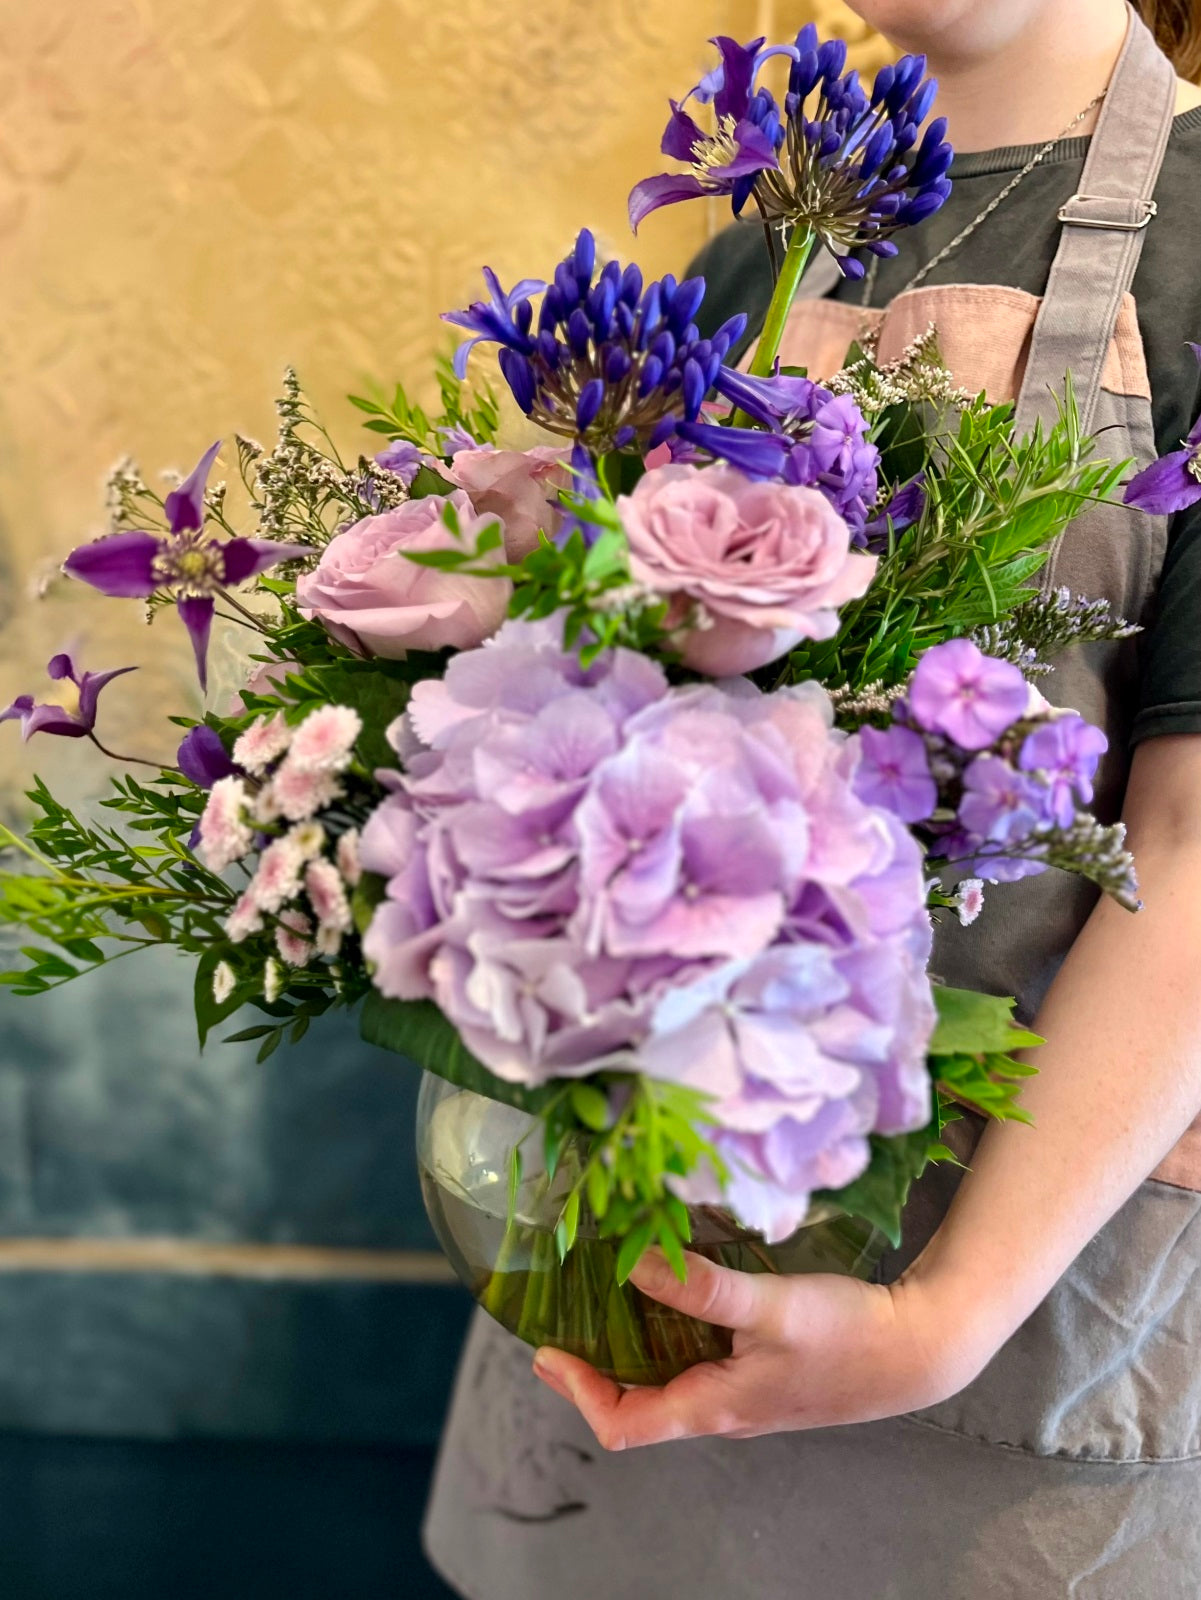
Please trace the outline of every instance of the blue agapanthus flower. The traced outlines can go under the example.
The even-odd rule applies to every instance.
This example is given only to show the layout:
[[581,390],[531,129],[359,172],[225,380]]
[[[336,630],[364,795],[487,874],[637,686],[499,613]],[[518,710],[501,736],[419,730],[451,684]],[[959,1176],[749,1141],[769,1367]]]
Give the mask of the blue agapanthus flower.
[[[891,235],[932,215],[944,203],[952,188],[946,174],[954,154],[945,139],[946,119],[936,118],[922,131],[937,92],[936,80],[925,78],[926,57],[909,55],[880,69],[870,93],[859,82],[857,71],[845,72],[847,47],[841,39],[821,43],[811,23],[799,32],[794,45],[765,50],[761,39],[741,48],[728,39],[714,40],[723,54],[722,64],[701,88],[712,93],[718,131],[708,135],[675,103],[662,148],[691,167],[689,173],[645,179],[631,193],[631,220],[635,225],[656,207],[695,197],[729,193],[737,216],[752,196],[767,221],[810,231],[834,254],[849,277],[863,276],[864,267],[851,253],[862,248],[885,257],[897,253]],[[791,58],[788,90],[783,109],[755,81],[763,62],[773,53]]]
[[[611,261],[598,272],[594,237],[585,229],[548,286],[528,279],[506,295],[492,272],[486,273],[491,299],[443,317],[475,336],[459,350],[455,369],[463,372],[470,348],[484,340],[500,344],[500,368],[521,409],[545,430],[576,440],[595,455],[632,447],[653,448],[673,435],[680,424],[696,421],[723,368],[725,357],[744,332],[746,317],[731,317],[711,339],[702,338],[693,320],[706,292],[703,278],[678,281],[671,275],[645,286],[640,268]],[[530,294],[546,288],[536,324]]]

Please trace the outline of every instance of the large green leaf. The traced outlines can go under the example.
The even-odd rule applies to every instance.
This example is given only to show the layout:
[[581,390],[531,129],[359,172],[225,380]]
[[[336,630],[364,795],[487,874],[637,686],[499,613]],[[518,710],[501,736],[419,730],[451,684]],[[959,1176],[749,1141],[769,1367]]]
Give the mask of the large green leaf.
[[360,1031],[365,1041],[411,1059],[421,1067],[461,1087],[536,1115],[557,1096],[559,1088],[531,1089],[498,1078],[465,1048],[456,1030],[432,1001],[391,1001],[373,990],[365,999],[360,1018]]
[[870,1165],[861,1176],[841,1191],[818,1191],[813,1197],[815,1201],[830,1201],[848,1213],[863,1218],[883,1231],[895,1248],[901,1244],[901,1217],[912,1183],[921,1175],[938,1141],[938,1128],[932,1125],[913,1134],[891,1137],[872,1137]]
[[1044,1042],[1039,1036],[1020,1027],[1013,1019],[1014,1000],[936,984],[933,991],[939,1019],[928,1050],[931,1057],[1002,1054],[1039,1045]]

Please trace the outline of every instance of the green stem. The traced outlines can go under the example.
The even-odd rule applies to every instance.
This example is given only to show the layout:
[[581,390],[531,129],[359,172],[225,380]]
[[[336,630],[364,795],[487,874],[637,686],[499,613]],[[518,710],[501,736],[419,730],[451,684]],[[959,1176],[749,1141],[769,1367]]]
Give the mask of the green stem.
[[773,373],[785,327],[815,243],[815,235],[811,230],[798,227],[792,237],[768,311],[760,341],[750,369],[752,376],[768,376]]

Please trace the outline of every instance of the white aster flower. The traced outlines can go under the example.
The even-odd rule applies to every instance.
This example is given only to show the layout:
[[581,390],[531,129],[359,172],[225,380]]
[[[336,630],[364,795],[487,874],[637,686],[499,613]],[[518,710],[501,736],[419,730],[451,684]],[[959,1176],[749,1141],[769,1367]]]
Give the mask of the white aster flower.
[[232,759],[252,774],[262,774],[288,747],[292,734],[282,714],[278,712],[269,718],[261,717],[242,733],[233,746]]
[[240,778],[232,775],[218,780],[211,791],[199,824],[198,851],[211,871],[220,872],[249,852],[253,843],[253,834],[245,819],[249,804],[249,796]]
[[956,908],[961,926],[970,926],[980,915],[984,905],[984,883],[979,878],[965,879],[959,884],[957,890]]
[[332,863],[322,858],[309,862],[305,871],[304,886],[320,927],[332,929],[340,933],[350,930],[352,920],[350,907],[341,875]]
[[309,771],[294,766],[289,756],[276,773],[269,787],[270,793],[269,804],[275,808],[277,814],[291,821],[305,821],[340,798],[344,792],[336,777],[331,772]]
[[248,891],[261,911],[272,913],[299,894],[304,860],[289,836],[274,840],[263,852],[258,868],[249,886]]
[[263,984],[263,994],[268,1003],[274,1003],[283,991],[285,980],[284,970],[273,957],[267,960],[264,967]]
[[232,968],[227,961],[220,961],[214,970],[212,981],[212,993],[214,1001],[219,1005],[223,1005],[232,995],[236,987],[236,978]]
[[298,909],[282,912],[275,931],[276,945],[282,959],[288,966],[301,967],[307,965],[313,953],[313,947],[308,937],[312,932],[312,920]]
[[312,712],[295,730],[289,754],[289,764],[301,771],[313,773],[343,771],[349,763],[354,745],[363,727],[359,714],[350,707],[330,704]]
[[236,944],[244,942],[249,936],[262,930],[263,920],[261,912],[249,888],[240,897],[225,923],[225,931],[231,942]]

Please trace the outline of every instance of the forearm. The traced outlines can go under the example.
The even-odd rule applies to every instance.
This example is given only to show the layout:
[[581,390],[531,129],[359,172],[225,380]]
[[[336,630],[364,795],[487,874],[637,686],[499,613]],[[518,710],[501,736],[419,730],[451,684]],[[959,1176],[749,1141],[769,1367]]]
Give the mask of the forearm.
[[1108,901],[1098,907],[1067,959],[1034,1026],[1049,1042],[1035,1054],[1040,1073],[1023,1096],[1036,1125],[994,1124],[984,1134],[949,1216],[905,1280],[929,1293],[982,1362],[1024,1321],[1093,1236],[1155,1168],[1201,1109],[1201,837],[1190,821],[1180,829],[1169,826],[1134,838],[1147,909],[1135,917]]

